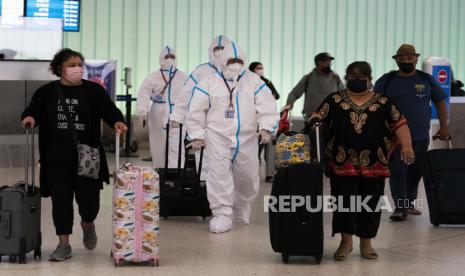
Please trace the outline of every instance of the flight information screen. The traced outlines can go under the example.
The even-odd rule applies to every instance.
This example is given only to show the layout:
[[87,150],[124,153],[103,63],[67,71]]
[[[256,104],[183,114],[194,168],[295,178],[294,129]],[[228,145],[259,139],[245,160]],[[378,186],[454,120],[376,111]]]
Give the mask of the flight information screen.
[[80,0],[26,0],[25,16],[30,17],[35,17],[58,18],[63,18],[63,31],[75,32],[79,31],[80,21]]

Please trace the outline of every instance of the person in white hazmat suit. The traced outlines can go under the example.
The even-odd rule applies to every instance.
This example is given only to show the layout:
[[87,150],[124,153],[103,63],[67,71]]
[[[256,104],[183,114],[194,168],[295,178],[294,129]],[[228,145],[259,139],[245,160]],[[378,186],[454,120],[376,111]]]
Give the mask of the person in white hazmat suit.
[[[228,38],[222,35],[218,35],[214,39],[208,49],[209,62],[200,65],[191,73],[187,79],[181,92],[176,100],[176,104],[173,111],[170,116],[171,124],[171,128],[176,128],[185,122],[185,118],[188,111],[188,106],[193,92],[193,88],[200,83],[200,82],[211,74],[221,74],[221,69],[220,69],[222,58],[222,53],[224,49],[224,45],[230,42]],[[205,181],[208,170],[208,160],[206,155],[204,152],[203,158],[203,162],[201,176],[201,180]],[[195,155],[196,157],[197,168],[198,168],[200,156],[200,151],[196,151]]]
[[[148,75],[141,86],[137,98],[136,109],[143,127],[148,120],[150,148],[154,168],[165,168],[166,128],[169,121],[169,116],[172,112],[175,105],[175,101],[181,90],[187,77],[185,74],[176,68],[176,53],[174,49],[166,45],[161,51],[159,58],[161,68]],[[178,164],[179,134],[179,129],[173,129],[171,128],[169,132],[169,140],[168,163],[168,168],[176,168]],[[181,152],[182,160],[181,165],[183,165],[184,156]],[[183,144],[182,149],[185,149]]]
[[205,145],[210,167],[207,177],[207,194],[211,209],[214,217],[210,220],[210,231],[214,233],[222,233],[228,231],[232,228],[232,216],[234,215],[237,223],[244,224],[250,223],[250,203],[259,193],[259,179],[258,140],[260,136],[261,143],[269,143],[271,133],[275,132],[278,125],[279,117],[275,100],[270,90],[258,75],[247,70],[245,54],[237,44],[230,42],[224,47],[221,69],[223,74],[212,74],[198,84],[194,89],[186,119],[187,130],[193,141],[191,145],[196,150]]

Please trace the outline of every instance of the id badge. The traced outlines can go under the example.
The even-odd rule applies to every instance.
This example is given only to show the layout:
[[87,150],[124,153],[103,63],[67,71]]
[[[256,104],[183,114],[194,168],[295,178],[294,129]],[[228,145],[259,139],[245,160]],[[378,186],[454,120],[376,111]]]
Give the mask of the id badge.
[[234,118],[235,113],[234,108],[231,107],[229,108],[225,111],[225,118],[229,119]]
[[159,95],[155,95],[153,99],[153,101],[158,103],[162,103],[164,102],[163,99],[162,95],[158,94]]

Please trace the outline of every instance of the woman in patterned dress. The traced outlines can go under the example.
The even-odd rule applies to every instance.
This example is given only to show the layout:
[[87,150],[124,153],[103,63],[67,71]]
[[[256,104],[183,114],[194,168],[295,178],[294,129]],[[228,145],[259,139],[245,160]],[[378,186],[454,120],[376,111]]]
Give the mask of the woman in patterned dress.
[[[370,65],[362,60],[351,64],[347,67],[345,79],[347,86],[347,90],[337,92],[329,95],[319,107],[319,111],[310,118],[319,117],[324,124],[327,156],[332,196],[336,197],[336,205],[339,210],[335,210],[333,216],[333,235],[340,232],[342,239],[340,245],[334,255],[335,260],[343,260],[352,252],[353,246],[352,235],[360,237],[360,250],[362,257],[369,259],[377,259],[377,254],[371,244],[371,239],[375,237],[379,228],[381,213],[380,207],[387,207],[388,202],[383,202],[384,186],[385,178],[389,176],[388,162],[389,156],[396,145],[400,144],[402,158],[407,163],[413,162],[414,158],[409,131],[406,120],[397,108],[385,97],[374,92],[371,84],[372,78]],[[355,198],[356,203],[365,202],[368,208],[364,208],[364,204],[358,204],[362,207],[356,210],[351,203]],[[349,211],[341,210],[341,207],[347,208],[351,207]]]

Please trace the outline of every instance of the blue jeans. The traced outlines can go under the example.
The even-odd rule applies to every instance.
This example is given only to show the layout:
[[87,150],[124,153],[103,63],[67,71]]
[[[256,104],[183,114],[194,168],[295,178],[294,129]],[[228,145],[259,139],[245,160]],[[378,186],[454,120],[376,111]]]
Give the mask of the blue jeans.
[[423,163],[428,149],[429,141],[428,139],[425,140],[413,141],[412,145],[415,155],[415,162],[411,165],[407,165],[400,159],[400,149],[396,150],[391,157],[389,167],[391,174],[390,181],[389,179],[390,185],[391,193],[396,209],[402,211],[407,208],[413,207],[418,193],[418,187],[422,174]]

